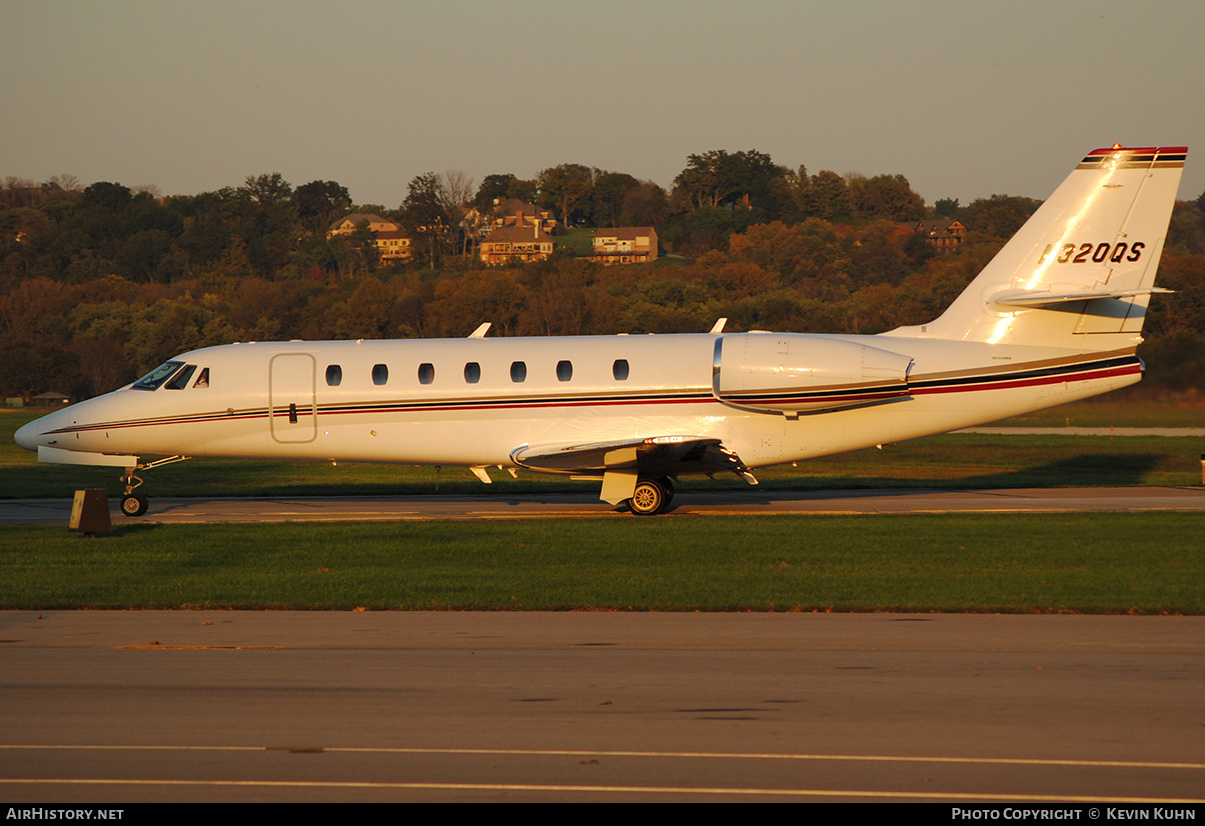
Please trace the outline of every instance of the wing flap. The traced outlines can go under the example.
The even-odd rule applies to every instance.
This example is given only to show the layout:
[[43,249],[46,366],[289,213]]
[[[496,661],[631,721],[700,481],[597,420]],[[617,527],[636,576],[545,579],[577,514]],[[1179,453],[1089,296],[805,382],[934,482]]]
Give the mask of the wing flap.
[[646,476],[671,476],[686,473],[713,473],[727,471],[752,480],[748,469],[736,453],[725,447],[719,439],[686,435],[664,435],[633,439],[551,445],[524,445],[511,452],[511,459],[518,466],[538,472],[601,476],[615,474]]

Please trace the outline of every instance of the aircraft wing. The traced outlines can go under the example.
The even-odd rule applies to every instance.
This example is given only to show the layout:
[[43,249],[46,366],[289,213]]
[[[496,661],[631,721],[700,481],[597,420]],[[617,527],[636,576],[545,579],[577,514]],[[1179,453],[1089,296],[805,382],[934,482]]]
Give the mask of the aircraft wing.
[[684,435],[664,435],[644,438],[598,442],[551,445],[524,445],[512,451],[511,457],[517,466],[540,472],[563,473],[603,477],[603,499],[614,504],[630,497],[639,477],[664,477],[687,473],[714,473],[722,471],[732,472],[754,485],[758,483],[738,455],[724,446],[719,439]]

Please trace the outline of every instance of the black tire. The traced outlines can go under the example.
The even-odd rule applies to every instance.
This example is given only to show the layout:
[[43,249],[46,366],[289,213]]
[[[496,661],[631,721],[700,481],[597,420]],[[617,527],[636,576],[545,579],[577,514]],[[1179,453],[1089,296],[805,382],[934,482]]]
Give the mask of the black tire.
[[651,480],[646,479],[638,481],[632,496],[628,501],[629,508],[633,514],[643,516],[655,515],[661,512],[668,504],[669,495],[661,480]]
[[128,517],[137,517],[141,516],[147,511],[148,505],[148,501],[145,496],[136,494],[130,494],[123,497],[121,501],[121,510],[124,515]]
[[668,508],[674,499],[675,491],[671,478],[667,477],[663,477],[658,480],[664,489],[666,494],[666,500],[662,509]]

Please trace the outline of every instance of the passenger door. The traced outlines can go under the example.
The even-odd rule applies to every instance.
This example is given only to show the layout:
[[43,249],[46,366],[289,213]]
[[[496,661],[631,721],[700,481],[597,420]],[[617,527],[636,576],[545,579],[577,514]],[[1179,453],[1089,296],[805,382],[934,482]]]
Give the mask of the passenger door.
[[275,355],[270,362],[269,410],[270,433],[277,443],[307,443],[315,440],[317,431],[317,412],[315,396],[316,364],[314,357],[306,352]]

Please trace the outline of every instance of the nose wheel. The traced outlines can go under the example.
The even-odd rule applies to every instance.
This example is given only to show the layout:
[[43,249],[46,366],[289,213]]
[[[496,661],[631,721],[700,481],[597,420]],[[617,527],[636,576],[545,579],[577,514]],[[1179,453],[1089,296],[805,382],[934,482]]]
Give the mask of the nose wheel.
[[121,501],[121,510],[123,514],[128,517],[138,517],[143,515],[147,511],[148,505],[148,500],[146,496],[138,494],[129,493],[124,496]]

